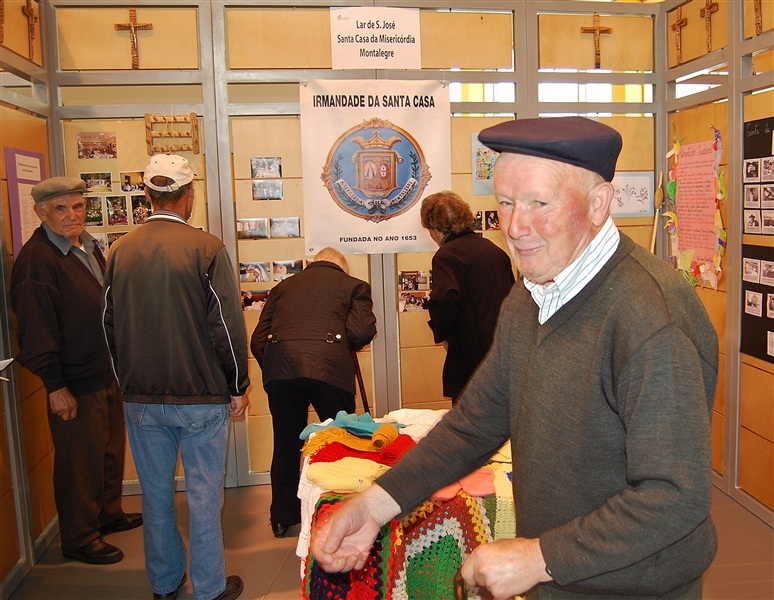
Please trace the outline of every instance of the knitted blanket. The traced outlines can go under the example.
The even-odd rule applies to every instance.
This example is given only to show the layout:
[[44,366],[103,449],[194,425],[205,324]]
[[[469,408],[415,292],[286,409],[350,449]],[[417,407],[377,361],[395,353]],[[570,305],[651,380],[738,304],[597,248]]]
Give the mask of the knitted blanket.
[[[491,530],[482,499],[473,497],[462,491],[449,501],[428,501],[402,521],[393,520],[383,527],[363,569],[344,574],[330,574],[323,571],[311,555],[307,557],[304,570],[302,597],[308,600],[454,600],[453,581],[455,573],[475,547],[492,540]],[[341,494],[324,494],[318,502],[315,519],[324,518],[345,495]],[[468,599],[480,598],[478,590],[473,589],[468,592]]]

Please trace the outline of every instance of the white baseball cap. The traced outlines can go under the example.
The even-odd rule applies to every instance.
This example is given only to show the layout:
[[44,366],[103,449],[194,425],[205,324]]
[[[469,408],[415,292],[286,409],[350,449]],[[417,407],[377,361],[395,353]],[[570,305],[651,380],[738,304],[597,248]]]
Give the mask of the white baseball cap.
[[[177,190],[194,180],[195,175],[190,167],[187,159],[178,155],[168,154],[158,154],[151,157],[150,161],[144,171],[143,180],[146,186],[154,190],[162,192],[169,192]],[[163,176],[173,180],[175,183],[167,186],[154,185],[150,180],[156,176]]]

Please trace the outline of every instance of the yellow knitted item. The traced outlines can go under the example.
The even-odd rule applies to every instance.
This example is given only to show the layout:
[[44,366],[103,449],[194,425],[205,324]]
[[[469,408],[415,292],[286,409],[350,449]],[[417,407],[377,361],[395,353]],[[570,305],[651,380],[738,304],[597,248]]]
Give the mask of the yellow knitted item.
[[383,448],[396,440],[399,434],[398,428],[391,424],[384,424],[377,429],[373,434],[371,438],[374,446],[377,450],[382,450]]
[[312,482],[327,490],[339,492],[358,492],[363,491],[369,487],[375,479],[391,468],[371,460],[351,457],[345,457],[335,462],[319,462],[310,464],[307,470],[307,478]]

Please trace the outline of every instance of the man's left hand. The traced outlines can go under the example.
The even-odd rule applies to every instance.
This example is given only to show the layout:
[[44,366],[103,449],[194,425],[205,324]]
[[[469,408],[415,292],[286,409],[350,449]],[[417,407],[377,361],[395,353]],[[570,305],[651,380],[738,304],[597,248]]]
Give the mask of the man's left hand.
[[509,600],[515,596],[526,592],[539,583],[552,580],[546,571],[546,566],[538,539],[517,538],[500,540],[477,546],[461,567],[461,575],[468,584],[487,588],[493,595],[495,600]]

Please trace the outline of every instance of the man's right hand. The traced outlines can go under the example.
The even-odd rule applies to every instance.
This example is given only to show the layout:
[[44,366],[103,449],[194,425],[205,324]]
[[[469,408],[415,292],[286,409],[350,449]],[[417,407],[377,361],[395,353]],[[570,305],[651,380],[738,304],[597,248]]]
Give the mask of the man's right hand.
[[367,560],[372,546],[382,526],[400,513],[400,508],[393,498],[376,483],[364,492],[343,502],[331,515],[322,522],[317,522],[312,534],[311,551],[321,568],[328,572],[342,572],[361,569]]
[[76,418],[77,414],[77,401],[66,386],[48,394],[51,411],[56,415],[66,421]]
[[237,417],[242,416],[245,412],[249,404],[249,397],[245,394],[241,396],[231,396],[229,411],[230,417]]

